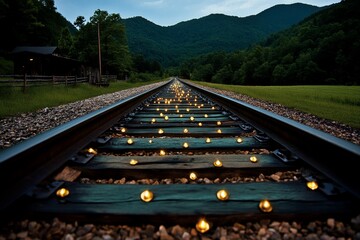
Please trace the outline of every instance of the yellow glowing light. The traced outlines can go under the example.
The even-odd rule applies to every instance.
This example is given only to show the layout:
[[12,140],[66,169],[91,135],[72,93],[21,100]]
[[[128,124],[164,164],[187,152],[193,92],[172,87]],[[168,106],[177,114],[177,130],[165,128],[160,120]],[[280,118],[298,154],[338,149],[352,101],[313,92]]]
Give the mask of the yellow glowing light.
[[156,119],[154,117],[151,121],[151,123],[155,123],[156,121]]
[[153,141],[151,138],[149,141],[150,144],[154,142]]
[[237,140],[237,143],[241,143],[242,141],[242,139],[241,138],[237,138],[236,142]]
[[272,210],[273,209],[271,204],[269,200],[265,199],[263,200],[261,200],[259,204],[259,207],[262,212],[271,212]]
[[88,151],[88,153],[96,155],[97,153],[97,151],[92,148],[89,148]]
[[164,119],[167,120],[170,118],[167,116],[165,116]]
[[189,131],[186,127],[183,131],[184,133],[188,133]]
[[219,130],[218,128],[217,133],[221,134],[222,132],[220,128]]
[[175,111],[178,113],[181,111],[178,109]]
[[184,145],[183,146],[184,148],[188,148],[189,146],[190,145],[186,142],[182,144]]
[[133,159],[131,159],[129,163],[131,165],[135,165],[139,162],[137,160]]
[[153,200],[154,196],[153,192],[150,191],[150,190],[146,190],[142,192],[140,196],[141,200],[145,202],[149,202]]
[[204,117],[207,118],[208,118],[208,114],[205,114]]
[[196,230],[200,232],[200,233],[204,233],[208,231],[210,228],[210,224],[203,218],[199,220],[196,225]]
[[257,157],[253,156],[251,156],[250,159],[251,162],[256,163],[258,161]]
[[179,117],[182,118],[183,116],[183,114],[180,114]]
[[226,190],[222,189],[223,190],[219,190],[216,195],[218,199],[219,200],[224,201],[228,200],[230,195]]
[[158,109],[157,107],[156,111],[160,111],[159,107]]
[[212,110],[215,110],[215,107],[213,105]]
[[160,116],[163,117],[165,115],[162,113],[160,113]]
[[210,138],[206,138],[205,142],[207,143],[211,143],[211,139]]
[[192,115],[190,118],[191,121],[194,121],[195,119]]
[[197,176],[195,172],[191,172],[189,176],[190,179],[192,180],[196,180],[197,178]]
[[163,150],[160,150],[160,154],[159,152],[160,156],[162,156],[166,155],[166,152]]
[[126,132],[126,128],[121,128],[121,130],[119,130],[123,133],[124,133]]
[[318,185],[316,181],[308,181],[307,183],[307,187],[312,190],[314,190],[318,189]]
[[221,121],[217,121],[216,125],[217,124],[219,126],[222,124]]
[[167,110],[169,109],[164,109],[165,112],[169,111]]
[[64,198],[70,194],[70,191],[68,189],[64,188],[61,188],[56,191],[56,195],[59,197]]
[[188,112],[191,110],[188,108],[185,110]]
[[200,127],[203,125],[200,121],[198,124],[199,128]]
[[165,132],[161,129],[159,129],[158,132],[159,134],[163,134]]
[[127,141],[128,146],[129,145],[132,145],[134,142],[130,137]]
[[223,166],[222,162],[218,159],[214,161],[213,164],[215,167],[222,167]]

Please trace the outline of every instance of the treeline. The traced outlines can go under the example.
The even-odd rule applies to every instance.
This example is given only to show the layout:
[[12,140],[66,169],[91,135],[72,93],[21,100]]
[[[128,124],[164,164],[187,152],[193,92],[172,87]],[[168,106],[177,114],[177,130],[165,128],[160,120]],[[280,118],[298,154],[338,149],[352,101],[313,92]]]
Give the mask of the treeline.
[[12,74],[13,70],[11,58],[11,51],[17,46],[57,46],[60,54],[65,57],[76,59],[91,67],[99,67],[99,62],[98,33],[100,33],[101,59],[102,74],[116,75],[122,79],[136,77],[142,80],[149,80],[156,77],[162,76],[163,72],[161,65],[155,62],[130,53],[124,25],[119,14],[110,14],[106,11],[96,10],[93,16],[87,21],[83,16],[79,16],[73,24],[69,22],[57,11],[53,0],[0,0],[0,27],[6,30],[0,39],[0,74]]
[[301,22],[300,24],[279,33],[273,35],[266,40],[247,49],[230,53],[221,52],[213,53],[195,58],[185,62],[178,68],[172,69],[174,74],[178,74],[183,77],[201,81],[230,84],[259,85],[281,85],[304,84],[360,84],[360,1],[354,0],[343,0],[343,1],[319,12]]

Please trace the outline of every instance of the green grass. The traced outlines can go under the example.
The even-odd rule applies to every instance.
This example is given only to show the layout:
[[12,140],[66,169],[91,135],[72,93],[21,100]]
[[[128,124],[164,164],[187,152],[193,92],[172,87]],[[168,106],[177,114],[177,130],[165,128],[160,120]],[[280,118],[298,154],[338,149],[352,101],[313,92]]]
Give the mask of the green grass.
[[281,104],[285,106],[315,115],[319,117],[340,122],[355,128],[360,129],[360,86],[312,86],[308,85],[302,86],[251,86],[229,85],[216,84],[203,82],[196,82],[198,84],[211,87],[235,92],[259,99]]
[[70,86],[58,85],[36,86],[28,87],[24,93],[20,87],[0,87],[0,118],[15,116],[22,113],[31,112],[47,107],[52,107],[100,95],[105,94],[149,84],[160,81],[162,80],[157,81],[141,82],[129,82],[123,81],[111,82],[109,87],[98,87],[87,84],[79,84],[75,86]]

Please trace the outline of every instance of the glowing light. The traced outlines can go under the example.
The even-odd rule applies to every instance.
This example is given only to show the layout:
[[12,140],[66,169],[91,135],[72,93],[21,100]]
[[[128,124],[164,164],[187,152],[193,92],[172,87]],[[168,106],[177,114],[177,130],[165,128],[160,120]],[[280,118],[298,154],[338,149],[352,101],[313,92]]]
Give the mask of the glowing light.
[[152,144],[153,142],[152,138],[151,140],[150,138],[149,143]]
[[160,150],[160,154],[159,152],[160,156],[165,156],[166,154],[166,152],[164,150]]
[[95,154],[97,154],[97,151],[92,148],[89,148],[87,152],[91,154],[97,155]]
[[203,125],[200,121],[198,124],[199,128],[200,127]]
[[309,189],[314,190],[318,189],[318,185],[316,181],[308,181],[307,184],[306,184]]
[[167,121],[169,118],[170,117],[166,116],[163,118]]
[[241,143],[243,140],[241,138],[237,138],[236,142],[237,140],[237,143]]
[[71,192],[67,189],[65,188],[61,188],[56,191],[56,195],[61,198],[63,198],[67,197],[70,193]]
[[223,190],[219,190],[216,195],[218,199],[219,200],[224,201],[228,200],[230,195],[226,190],[222,189]]
[[158,109],[157,107],[156,111],[160,111],[159,107]]
[[161,129],[159,129],[158,132],[159,134],[163,134],[165,132]]
[[185,110],[188,112],[191,110],[188,108]]
[[208,114],[205,114],[204,117],[207,118],[208,118]]
[[129,164],[133,166],[137,164],[139,162],[137,160],[133,159],[131,159],[129,163]]
[[120,131],[123,133],[127,132],[126,131],[126,128],[122,127]]
[[222,124],[221,121],[217,121],[216,125],[217,124],[219,126]]
[[261,200],[259,204],[259,207],[262,212],[271,212],[273,209],[271,204],[269,200],[265,199],[263,200]]
[[154,196],[153,192],[150,191],[150,190],[146,190],[142,192],[140,196],[141,200],[145,202],[149,202],[153,200]]
[[183,146],[184,148],[188,148],[189,146],[190,145],[186,142],[182,144],[184,145]]
[[203,218],[199,220],[196,225],[196,230],[200,232],[200,233],[204,233],[208,231],[210,228],[210,224]]
[[219,130],[218,128],[217,133],[221,134],[222,132],[220,128]]
[[188,133],[189,131],[186,127],[183,131],[184,133]]
[[211,143],[211,139],[210,138],[206,138],[205,142],[207,143]]
[[127,140],[127,144],[130,145],[132,145],[134,142],[131,138]]
[[163,117],[165,115],[162,113],[160,113],[160,116]]
[[196,180],[197,178],[197,176],[195,172],[191,172],[189,176],[190,179],[192,180]]
[[194,121],[195,119],[192,115],[190,118],[191,121]]
[[250,159],[251,162],[256,163],[258,161],[257,157],[253,156],[251,156]]
[[151,123],[155,123],[156,121],[156,119],[154,117],[151,121]]
[[214,106],[210,109],[215,110],[215,107]]
[[215,167],[222,167],[223,166],[222,162],[218,159],[214,161],[213,164]]

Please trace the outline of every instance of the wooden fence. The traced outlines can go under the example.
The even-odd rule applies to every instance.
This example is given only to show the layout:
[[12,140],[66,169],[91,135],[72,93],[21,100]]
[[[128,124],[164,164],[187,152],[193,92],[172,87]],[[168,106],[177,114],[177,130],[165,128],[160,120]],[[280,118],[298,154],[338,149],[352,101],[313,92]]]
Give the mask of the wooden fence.
[[[0,75],[0,87],[21,87],[25,89],[30,86],[35,86],[50,85],[48,84],[54,85],[58,85],[62,84],[67,85],[74,85],[80,83],[89,83],[99,85],[94,81],[93,76],[82,77],[72,76],[53,76],[31,75]],[[107,83],[111,79],[116,79],[117,75],[105,75],[101,78],[103,83]]]

